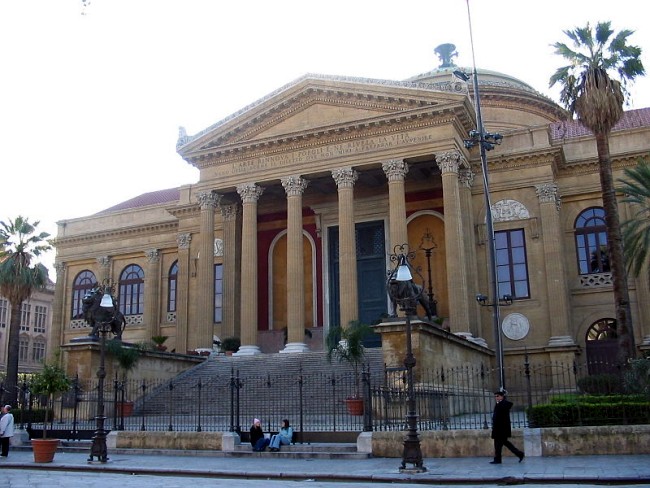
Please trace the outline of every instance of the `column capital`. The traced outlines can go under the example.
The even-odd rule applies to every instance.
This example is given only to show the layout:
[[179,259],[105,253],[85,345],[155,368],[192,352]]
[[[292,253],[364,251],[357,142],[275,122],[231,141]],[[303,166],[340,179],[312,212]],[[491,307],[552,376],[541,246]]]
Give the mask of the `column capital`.
[[236,187],[237,192],[240,196],[243,203],[256,203],[263,192],[263,188],[258,185],[254,183],[244,183],[246,184],[241,184]]
[[535,185],[537,195],[540,203],[554,203],[558,211],[559,211],[561,204],[561,198],[559,194],[559,188],[557,184],[553,183],[544,183],[542,184]]
[[58,277],[62,277],[64,273],[66,268],[66,264],[63,262],[56,261],[53,266],[55,270],[57,278]]
[[404,161],[400,159],[392,159],[382,163],[382,168],[386,175],[389,181],[403,181],[405,177],[408,172],[408,164]]
[[177,244],[179,249],[189,249],[190,247],[191,237],[191,233],[179,233],[177,236]]
[[222,197],[223,196],[219,194],[214,190],[199,192],[196,196],[198,202],[201,210],[206,210],[213,209],[217,207]]
[[308,185],[308,181],[299,175],[295,175],[282,178],[281,181],[282,185],[284,188],[287,196],[297,196],[302,195],[304,191]]
[[442,174],[451,173],[459,173],[459,170],[465,161],[460,152],[456,151],[447,151],[442,153],[436,154],[436,162],[440,169]]
[[338,168],[331,171],[332,176],[336,183],[338,189],[345,188],[349,188],[353,187],[358,178],[358,172],[351,167],[346,167],[342,168]]
[[224,205],[220,206],[221,214],[224,221],[234,221],[241,212],[241,207],[237,204],[231,204],[229,205]]
[[111,261],[111,257],[109,256],[102,256],[97,258],[96,259],[97,264],[98,263],[100,267],[104,268],[108,268],[110,265]]
[[471,188],[475,177],[475,173],[470,169],[459,169],[459,180],[462,187]]
[[152,249],[145,251],[145,253],[147,260],[149,264],[154,264],[159,262],[160,258],[160,253],[159,249]]

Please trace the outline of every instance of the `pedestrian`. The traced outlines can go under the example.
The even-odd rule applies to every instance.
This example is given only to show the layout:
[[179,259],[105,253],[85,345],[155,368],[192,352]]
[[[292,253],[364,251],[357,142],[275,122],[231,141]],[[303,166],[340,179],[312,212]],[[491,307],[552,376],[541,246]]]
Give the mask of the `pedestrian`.
[[491,437],[494,441],[494,458],[491,464],[502,464],[502,449],[504,446],[519,458],[519,463],[523,460],[525,456],[524,452],[518,449],[508,440],[511,436],[511,428],[510,413],[513,403],[506,399],[507,393],[505,389],[501,388],[495,392],[495,398],[496,402],[492,418],[492,430]]
[[270,440],[266,438],[263,431],[261,427],[261,421],[257,418],[255,418],[252,425],[250,429],[250,442],[252,446],[254,452],[259,452],[264,451],[269,444]]
[[280,431],[276,435],[271,436],[270,445],[270,450],[275,452],[280,450],[280,445],[288,445],[292,442],[293,434],[293,430],[289,423],[289,419],[283,419]]
[[11,412],[11,405],[5,405],[2,409],[2,417],[0,417],[0,443],[1,449],[0,456],[4,457],[8,456],[9,449],[10,439],[14,434],[14,418]]

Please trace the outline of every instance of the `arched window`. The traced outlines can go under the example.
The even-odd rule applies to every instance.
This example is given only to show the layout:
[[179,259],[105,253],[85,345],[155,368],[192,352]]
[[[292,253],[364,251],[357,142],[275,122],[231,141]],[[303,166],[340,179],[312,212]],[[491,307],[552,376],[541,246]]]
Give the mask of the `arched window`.
[[168,276],[168,287],[167,312],[175,312],[176,310],[177,289],[178,279],[178,261],[175,261],[170,268]]
[[71,315],[72,319],[78,319],[83,318],[83,311],[82,309],[83,305],[82,301],[87,292],[92,289],[97,282],[96,278],[93,272],[88,270],[84,270],[77,275],[74,280],[72,290],[72,313]]
[[605,318],[597,321],[590,326],[587,332],[586,340],[589,341],[602,340],[615,339],[617,338],[616,327],[616,323],[615,319]]
[[617,374],[618,372],[616,356],[617,358],[618,345],[615,319],[611,318],[602,318],[592,324],[588,329],[586,335],[586,354],[589,374]]
[[143,313],[144,309],[144,271],[140,266],[133,264],[126,267],[121,273],[119,283],[119,309],[125,316],[130,315],[139,315]]
[[607,243],[605,219],[605,214],[603,208],[599,207],[593,207],[582,211],[575,221],[575,236],[579,273],[584,274],[609,272],[610,270],[607,248]]

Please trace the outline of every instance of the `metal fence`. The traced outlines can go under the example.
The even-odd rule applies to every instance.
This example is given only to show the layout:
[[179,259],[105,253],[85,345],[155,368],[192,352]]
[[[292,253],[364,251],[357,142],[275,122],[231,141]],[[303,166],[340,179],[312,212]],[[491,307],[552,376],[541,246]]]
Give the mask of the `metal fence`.
[[[277,431],[282,419],[289,418],[296,432],[351,432],[378,430],[405,430],[407,398],[406,372],[402,367],[373,372],[366,366],[358,379],[352,373],[340,373],[335,370],[313,373],[248,375],[243,378],[234,368],[229,376],[205,379],[186,375],[171,381],[106,381],[104,393],[106,428],[111,430],[188,431],[248,431],[253,418],[261,418],[265,431]],[[427,370],[415,369],[416,381],[414,387],[419,430],[488,429],[490,425],[498,374],[486,364]],[[587,384],[591,393],[609,393],[621,377],[598,382],[595,375],[589,376],[589,365],[555,363],[531,364],[526,360],[522,364],[505,369],[509,400],[515,403],[511,415],[513,428],[529,427],[526,408],[546,403],[552,398],[562,394],[584,392]],[[97,411],[97,380],[84,382],[74,379],[73,388],[50,406],[53,412],[52,428],[54,437],[87,438],[95,427]],[[20,424],[33,430],[42,427],[33,420],[33,412],[44,405],[43,400],[29,396],[29,385],[25,383],[21,389]],[[346,399],[357,394],[364,399],[363,415],[353,415],[346,409]],[[133,400],[132,414],[122,406],[124,400]]]

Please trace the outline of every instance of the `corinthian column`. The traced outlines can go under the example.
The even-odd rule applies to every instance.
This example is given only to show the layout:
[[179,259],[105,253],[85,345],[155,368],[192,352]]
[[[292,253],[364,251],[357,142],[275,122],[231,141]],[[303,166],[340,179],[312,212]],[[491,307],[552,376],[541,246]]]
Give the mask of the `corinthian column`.
[[298,175],[285,178],[281,180],[287,196],[287,319],[288,341],[281,353],[304,352],[309,349],[304,342],[305,314],[304,261],[302,213],[302,195],[308,183],[305,179]]
[[145,291],[144,314],[143,320],[146,325],[148,338],[159,335],[160,329],[159,304],[161,289],[160,253],[158,249],[146,250],[147,266],[145,277]]
[[243,215],[242,220],[242,265],[241,278],[242,282],[241,301],[241,346],[236,355],[255,355],[261,352],[257,344],[258,316],[258,303],[257,288],[258,278],[257,269],[258,265],[257,252],[257,202],[263,191],[261,187],[253,183],[238,185],[237,191],[242,200]]
[[222,197],[214,191],[199,192],[197,198],[200,208],[200,230],[199,255],[197,273],[197,300],[196,321],[188,336],[190,349],[203,348],[211,348],[213,343],[214,321],[214,211]]
[[183,354],[188,350],[188,316],[190,264],[190,253],[191,233],[181,233],[177,235],[178,255],[177,296],[176,340],[175,345],[176,352]]
[[223,260],[223,316],[222,329],[223,337],[240,337],[241,333],[240,321],[241,289],[240,271],[241,267],[241,209],[238,204],[220,205],[223,224],[224,245]]
[[548,314],[552,319],[550,323],[551,336],[549,340],[549,346],[560,346],[575,345],[570,329],[570,313],[568,299],[569,293],[565,277],[564,260],[564,255],[562,247],[562,231],[559,217],[560,199],[557,185],[552,183],[536,184],[536,191],[540,204],[540,216],[546,273]]
[[337,185],[338,191],[339,246],[339,274],[340,326],[347,327],[350,322],[358,319],[358,300],[357,277],[356,246],[354,212],[354,197],[353,192],[354,184],[358,178],[358,173],[350,167],[333,170],[332,175]]
[[468,300],[467,271],[463,232],[462,209],[459,185],[459,170],[462,158],[459,152],[451,151],[436,155],[436,161],[441,170],[442,176],[444,212],[445,218],[445,243],[447,251],[446,259],[448,274],[448,288],[450,323],[451,331],[469,331],[470,327],[468,314],[469,304]]
[[65,307],[64,300],[67,278],[66,268],[65,263],[60,262],[56,262],[54,266],[56,273],[56,281],[54,297],[52,305],[52,317],[51,334],[50,339],[51,343],[47,349],[47,360],[50,362],[55,359],[60,347],[64,344],[64,333]]
[[397,246],[408,242],[408,237],[406,219],[405,186],[405,176],[408,172],[408,164],[402,160],[390,160],[382,163],[382,168],[388,178],[389,200],[389,223],[390,253]]

